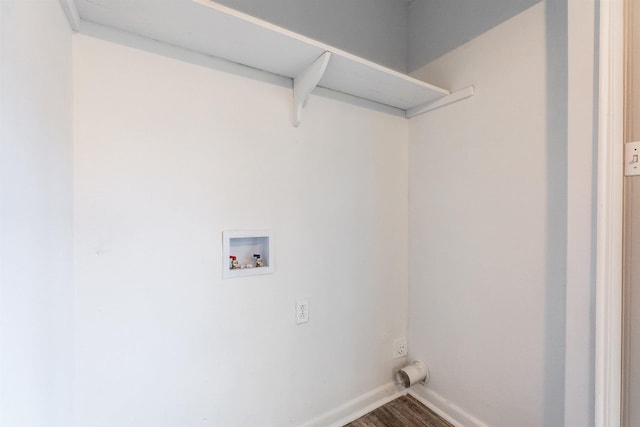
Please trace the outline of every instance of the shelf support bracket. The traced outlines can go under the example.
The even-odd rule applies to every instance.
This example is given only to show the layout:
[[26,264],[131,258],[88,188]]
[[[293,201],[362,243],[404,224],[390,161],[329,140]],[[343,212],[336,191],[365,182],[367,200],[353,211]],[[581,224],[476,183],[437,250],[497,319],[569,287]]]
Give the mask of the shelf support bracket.
[[306,69],[293,79],[293,126],[298,127],[301,121],[303,107],[305,106],[312,91],[317,85],[323,76],[325,72],[331,56],[330,52],[326,51],[319,57]]
[[473,85],[457,91],[431,102],[414,107],[406,110],[406,117],[409,118],[443,107],[468,98],[474,95],[475,90]]

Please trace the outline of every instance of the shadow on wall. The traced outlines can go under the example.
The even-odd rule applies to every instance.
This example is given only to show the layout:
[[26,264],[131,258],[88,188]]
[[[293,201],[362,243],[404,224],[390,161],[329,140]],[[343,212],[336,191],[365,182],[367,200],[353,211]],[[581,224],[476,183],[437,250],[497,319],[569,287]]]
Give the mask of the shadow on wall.
[[[569,14],[567,2],[562,0],[547,0],[545,13],[546,29],[547,74],[547,181],[547,222],[545,328],[543,426],[564,426],[566,422],[565,381],[567,368],[566,363],[567,345],[567,320],[568,224],[571,219],[568,215],[569,159],[569,36],[568,28]],[[591,246],[591,255],[591,269],[590,300],[595,301],[595,246]],[[594,119],[592,133],[594,139],[591,143],[593,159],[592,170],[597,170],[597,120]],[[592,406],[595,398],[595,373],[591,369],[588,381],[588,400]],[[589,365],[595,366],[594,329],[591,327]],[[594,19],[595,33],[598,33],[599,14],[596,6]],[[594,412],[591,406],[588,425],[594,425]],[[593,117],[597,117],[598,105],[597,99],[593,105]],[[595,223],[592,222],[591,242],[595,242]],[[596,192],[596,179],[594,174],[592,184],[592,195]],[[594,85],[598,82],[596,61]],[[594,222],[596,217],[594,210],[590,213]],[[595,309],[591,306],[591,318]],[[597,95],[597,85],[593,92]]]
[[432,61],[471,40],[523,11],[540,2],[540,0],[459,0],[455,1],[445,0],[415,0],[408,5],[408,56],[407,60],[409,73],[416,71]]
[[544,344],[543,426],[563,426],[565,422],[565,382],[567,275],[568,175],[568,13],[567,3],[561,0],[547,0],[545,15],[546,27],[547,77],[546,136],[547,146],[547,217],[546,272]]

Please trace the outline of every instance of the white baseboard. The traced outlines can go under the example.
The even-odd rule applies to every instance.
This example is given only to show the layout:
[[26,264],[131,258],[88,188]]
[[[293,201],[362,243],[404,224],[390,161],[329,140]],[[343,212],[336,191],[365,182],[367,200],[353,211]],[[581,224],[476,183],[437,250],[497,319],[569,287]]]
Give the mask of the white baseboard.
[[386,384],[359,396],[352,400],[301,425],[298,427],[342,427],[373,410],[389,402],[406,393],[405,391],[399,391],[397,387],[392,381]]
[[413,386],[407,393],[414,397],[456,427],[489,427],[488,425],[465,411],[461,408],[450,401],[444,398],[437,393],[426,387],[420,384]]
[[456,427],[490,427],[488,425],[430,389],[420,384],[415,385],[408,390],[399,390],[393,382],[389,382],[342,405],[298,426],[301,427],[342,427],[381,406],[405,394],[409,394]]

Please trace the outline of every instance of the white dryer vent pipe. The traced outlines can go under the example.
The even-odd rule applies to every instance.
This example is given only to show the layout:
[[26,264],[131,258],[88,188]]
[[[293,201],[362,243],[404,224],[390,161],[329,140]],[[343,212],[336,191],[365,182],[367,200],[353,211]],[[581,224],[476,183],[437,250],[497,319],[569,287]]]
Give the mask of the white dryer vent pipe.
[[399,385],[407,389],[417,383],[428,383],[430,374],[428,367],[422,361],[414,361],[408,364],[395,373],[395,382]]

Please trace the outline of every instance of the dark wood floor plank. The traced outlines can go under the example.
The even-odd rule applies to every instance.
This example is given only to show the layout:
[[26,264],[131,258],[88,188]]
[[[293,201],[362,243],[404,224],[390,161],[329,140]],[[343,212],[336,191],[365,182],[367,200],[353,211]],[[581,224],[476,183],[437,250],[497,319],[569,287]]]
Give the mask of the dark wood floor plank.
[[346,427],[453,427],[451,424],[440,417],[413,397],[409,395],[405,395],[400,397],[373,411],[345,426]]

